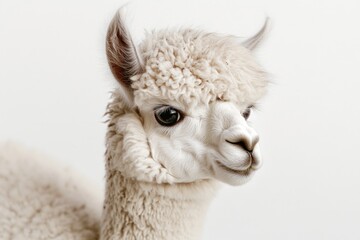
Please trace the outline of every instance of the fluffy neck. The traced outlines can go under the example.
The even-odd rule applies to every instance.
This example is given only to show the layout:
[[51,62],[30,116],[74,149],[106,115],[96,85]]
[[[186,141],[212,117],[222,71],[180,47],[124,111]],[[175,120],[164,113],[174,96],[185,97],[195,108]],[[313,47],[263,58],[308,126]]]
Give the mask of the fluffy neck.
[[[115,92],[113,96],[113,101],[108,105],[107,114],[109,116],[107,136],[106,167],[106,189],[101,227],[101,240],[117,240],[122,239],[131,240],[135,239],[140,240],[184,239],[188,240],[200,238],[203,219],[209,203],[217,189],[217,184],[212,180],[206,180],[183,184],[175,184],[161,183],[164,178],[140,178],[141,174],[145,176],[155,174],[162,176],[162,167],[158,168],[155,161],[151,158],[145,133],[141,132],[142,126],[140,120],[131,111],[126,109],[119,95]],[[147,169],[154,169],[154,172],[137,172],[136,169]],[[148,164],[153,162],[156,167]]]
[[170,184],[156,184],[140,182],[123,177],[119,171],[112,171],[107,173],[106,191],[101,233],[101,240],[114,239],[140,240],[182,239],[200,239],[201,231],[204,217],[209,203],[212,198],[216,185],[213,181],[202,181],[194,183],[168,185]]

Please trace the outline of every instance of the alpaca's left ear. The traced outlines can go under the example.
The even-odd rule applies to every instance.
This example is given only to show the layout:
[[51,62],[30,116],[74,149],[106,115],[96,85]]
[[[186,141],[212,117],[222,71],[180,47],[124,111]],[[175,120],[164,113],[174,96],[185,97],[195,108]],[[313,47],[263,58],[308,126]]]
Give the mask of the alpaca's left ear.
[[269,18],[267,17],[261,29],[253,36],[243,42],[242,41],[242,45],[252,51],[255,50],[264,39],[269,27]]
[[131,86],[131,77],[140,73],[143,71],[143,63],[133,42],[130,34],[124,22],[124,6],[116,13],[109,26],[107,34],[106,43],[106,52],[109,65],[112,72],[114,76],[120,84],[120,89],[122,93],[125,103],[130,107],[134,106],[133,97],[133,92]]

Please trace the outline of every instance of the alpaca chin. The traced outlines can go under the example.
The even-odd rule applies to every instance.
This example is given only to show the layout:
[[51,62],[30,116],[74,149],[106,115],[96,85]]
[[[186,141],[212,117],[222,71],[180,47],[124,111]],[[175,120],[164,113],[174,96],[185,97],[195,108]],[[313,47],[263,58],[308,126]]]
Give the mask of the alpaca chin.
[[217,161],[217,165],[214,169],[216,178],[221,181],[228,184],[235,186],[241,185],[247,183],[253,176],[256,170],[251,167],[250,167],[246,170],[235,170],[227,167],[221,163]]

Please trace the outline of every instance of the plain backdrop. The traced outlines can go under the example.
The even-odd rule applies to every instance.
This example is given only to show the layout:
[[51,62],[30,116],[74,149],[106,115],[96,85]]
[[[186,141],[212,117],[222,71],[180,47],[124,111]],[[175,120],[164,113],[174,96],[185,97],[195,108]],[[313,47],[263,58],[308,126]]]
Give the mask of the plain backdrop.
[[[270,239],[277,240],[324,239],[329,240],[360,239],[360,126],[360,26],[360,2],[347,0],[327,1],[304,0],[300,1],[273,0],[207,1],[148,1],[130,3],[132,28],[136,42],[140,41],[146,29],[160,28],[185,25],[223,33],[234,34],[245,38],[258,31],[267,15],[271,18],[271,30],[267,39],[256,53],[258,59],[270,73],[272,82],[268,94],[260,103],[259,109],[251,118],[252,124],[260,134],[264,165],[251,182],[241,187],[224,186],[211,206],[204,230],[204,239],[214,240],[221,239]],[[126,2],[120,0],[94,1],[0,0],[0,141],[11,139],[38,150],[76,169],[95,187],[103,188],[104,166],[103,162],[105,131],[104,114],[110,91],[114,88],[115,82],[108,69],[104,49],[106,28],[116,9]]]

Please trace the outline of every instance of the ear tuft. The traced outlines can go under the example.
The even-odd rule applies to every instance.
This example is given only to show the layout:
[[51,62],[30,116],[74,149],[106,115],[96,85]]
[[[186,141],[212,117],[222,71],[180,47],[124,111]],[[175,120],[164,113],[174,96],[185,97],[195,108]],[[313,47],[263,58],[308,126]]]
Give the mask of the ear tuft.
[[259,43],[261,43],[265,37],[269,27],[269,23],[270,21],[269,17],[267,17],[261,29],[253,36],[243,42],[242,41],[242,45],[250,50],[254,50],[258,47]]
[[131,77],[142,72],[143,70],[143,64],[141,59],[131,37],[130,33],[125,24],[124,17],[124,6],[117,11],[117,12],[111,22],[108,29],[106,40],[106,52],[108,61],[111,71],[116,79],[120,84],[122,94],[126,101],[128,105],[132,105],[133,97],[131,86]]

